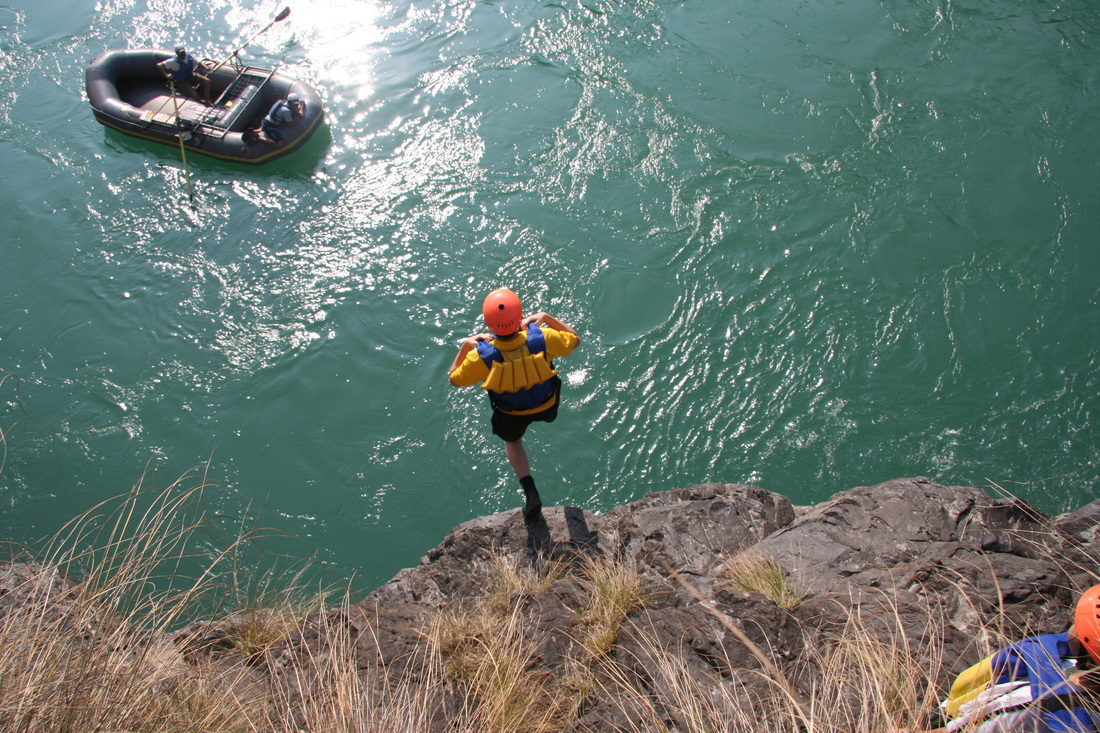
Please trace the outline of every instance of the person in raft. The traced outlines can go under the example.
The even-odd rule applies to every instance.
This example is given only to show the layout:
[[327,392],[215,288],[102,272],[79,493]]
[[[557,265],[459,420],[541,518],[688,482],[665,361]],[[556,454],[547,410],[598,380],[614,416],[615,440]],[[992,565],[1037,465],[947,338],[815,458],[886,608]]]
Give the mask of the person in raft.
[[946,726],[927,733],[953,733],[964,730],[976,733],[1100,733],[1100,713],[1093,693],[1099,691],[1100,657],[1100,585],[1095,585],[1082,594],[1075,609],[1074,623],[1064,633],[1033,636],[1004,648],[961,673],[952,684],[948,697],[940,706],[950,722]]
[[[158,68],[164,77],[176,87],[185,93],[209,106],[209,92],[210,80],[196,73],[197,65],[193,56],[188,53],[184,45],[178,45],[174,48],[176,56],[158,63]],[[203,90],[201,97],[196,91],[193,84],[196,80],[200,82]]]
[[282,146],[284,142],[280,127],[303,116],[305,109],[305,104],[297,93],[289,93],[287,97],[276,101],[262,120],[259,130],[253,131],[252,139],[260,141],[274,147]]
[[512,290],[501,288],[489,293],[483,302],[483,316],[490,332],[470,336],[463,341],[449,371],[450,384],[461,387],[472,386],[480,382],[488,394],[492,410],[492,432],[504,441],[506,456],[518,479],[525,495],[524,520],[531,523],[540,516],[542,503],[530,470],[522,438],[532,422],[551,422],[556,419],[560,401],[561,381],[551,359],[571,354],[581,340],[571,327],[543,311],[523,318],[520,299]]

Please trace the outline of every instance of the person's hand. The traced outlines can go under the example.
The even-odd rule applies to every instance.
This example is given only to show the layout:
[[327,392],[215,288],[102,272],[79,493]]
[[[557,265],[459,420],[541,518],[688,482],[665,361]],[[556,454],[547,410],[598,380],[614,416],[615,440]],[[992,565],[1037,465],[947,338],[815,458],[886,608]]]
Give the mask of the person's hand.
[[481,341],[492,341],[494,337],[490,334],[486,333],[480,333],[465,339],[464,344],[470,348],[476,348],[477,343]]
[[491,334],[481,333],[466,338],[462,340],[460,347],[451,365],[448,370],[449,377],[452,384],[459,386],[454,380],[452,375],[471,351],[475,350],[479,341],[486,341],[493,340]]
[[528,326],[532,323],[536,325],[540,325],[546,322],[548,315],[546,312],[541,312],[525,317],[521,322],[521,330],[526,330]]
[[569,326],[558,319],[545,312],[540,312],[525,318],[521,321],[521,330],[526,330],[529,324],[534,324],[541,327],[545,324],[550,328],[558,331],[562,331],[570,333],[577,337],[579,343],[579,337],[574,329]]

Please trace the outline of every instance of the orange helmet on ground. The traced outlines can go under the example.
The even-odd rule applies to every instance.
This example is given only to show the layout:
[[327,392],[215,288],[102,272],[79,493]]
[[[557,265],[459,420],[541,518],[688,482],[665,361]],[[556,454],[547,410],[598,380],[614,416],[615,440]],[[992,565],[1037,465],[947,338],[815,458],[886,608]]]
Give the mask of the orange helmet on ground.
[[519,297],[512,290],[501,288],[488,293],[483,304],[483,313],[486,324],[491,332],[499,336],[504,336],[512,334],[518,331],[522,317],[522,309]]
[[1094,661],[1100,664],[1100,585],[1094,585],[1083,593],[1077,604],[1075,614],[1075,628],[1077,636]]

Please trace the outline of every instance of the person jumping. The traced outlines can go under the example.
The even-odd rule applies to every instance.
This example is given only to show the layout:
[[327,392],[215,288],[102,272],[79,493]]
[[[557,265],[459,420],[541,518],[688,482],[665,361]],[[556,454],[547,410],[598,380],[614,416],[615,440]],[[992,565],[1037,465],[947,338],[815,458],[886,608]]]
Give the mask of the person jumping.
[[476,334],[464,340],[448,372],[451,385],[462,387],[472,386],[480,382],[488,394],[492,410],[492,432],[504,441],[506,455],[525,493],[524,520],[529,523],[538,520],[543,503],[533,480],[522,439],[531,422],[553,422],[557,417],[562,383],[552,361],[556,357],[569,355],[581,341],[572,328],[543,311],[523,318],[520,299],[512,290],[501,288],[489,293],[483,302],[483,316],[491,333]]

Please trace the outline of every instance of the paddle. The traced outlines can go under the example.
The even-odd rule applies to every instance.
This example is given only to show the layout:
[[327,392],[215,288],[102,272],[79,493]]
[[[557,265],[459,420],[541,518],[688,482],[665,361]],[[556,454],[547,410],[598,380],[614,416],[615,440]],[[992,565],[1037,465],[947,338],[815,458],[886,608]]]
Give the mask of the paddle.
[[179,115],[179,109],[174,80],[171,80],[170,85],[173,105],[175,111],[176,123],[180,130],[178,137],[183,167],[185,174],[186,185],[190,201],[194,204],[194,198],[187,163],[184,142],[183,138],[184,134]]
[[249,45],[257,38],[271,28],[274,24],[283,20],[289,16],[290,10],[289,6],[283,9],[274,19],[241,46],[231,53],[222,61],[213,67],[210,71],[205,73],[211,74],[222,66],[229,62],[233,58],[241,51]]

